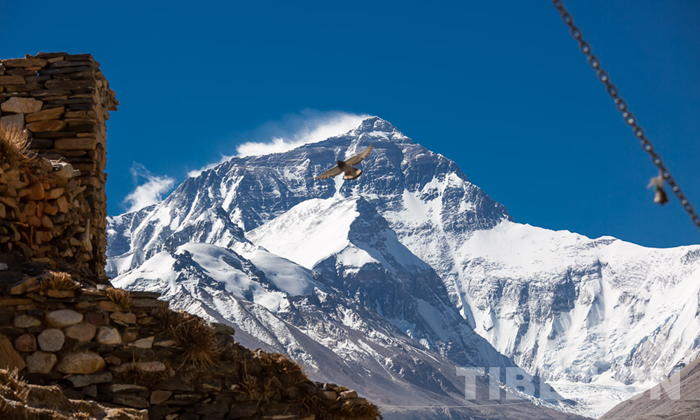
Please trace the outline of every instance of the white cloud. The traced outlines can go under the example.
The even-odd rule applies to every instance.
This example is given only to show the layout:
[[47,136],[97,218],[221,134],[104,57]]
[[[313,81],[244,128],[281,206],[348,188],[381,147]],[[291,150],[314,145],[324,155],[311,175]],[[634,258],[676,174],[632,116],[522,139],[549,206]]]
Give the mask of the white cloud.
[[230,156],[224,155],[222,153],[221,158],[218,162],[208,164],[203,167],[202,168],[189,171],[187,174],[188,177],[197,177],[203,172],[207,170],[212,169],[224,162],[232,158],[234,156]]
[[138,186],[129,194],[124,198],[124,206],[128,208],[127,212],[135,211],[161,201],[164,194],[170,191],[174,184],[175,180],[167,176],[156,176],[146,169],[142,164],[134,162],[130,170],[135,184],[138,184],[140,179],[145,179],[146,182]]
[[371,116],[335,111],[325,112],[306,110],[298,114],[288,115],[280,122],[267,124],[261,127],[259,137],[261,133],[271,135],[261,141],[249,141],[238,146],[236,150],[239,157],[280,153],[288,151],[305,144],[318,142],[336,135],[342,134],[358,126],[361,121]]
[[[230,141],[235,142],[245,141],[236,147],[236,157],[253,156],[285,152],[305,144],[322,141],[330,137],[342,134],[355,128],[365,119],[372,116],[364,114],[356,114],[339,111],[327,111],[305,110],[299,113],[285,115],[281,120],[266,123],[251,131],[238,134]],[[221,154],[221,159],[217,162],[206,165],[201,168],[187,172],[188,177],[195,177],[207,170],[212,169],[233,157]]]

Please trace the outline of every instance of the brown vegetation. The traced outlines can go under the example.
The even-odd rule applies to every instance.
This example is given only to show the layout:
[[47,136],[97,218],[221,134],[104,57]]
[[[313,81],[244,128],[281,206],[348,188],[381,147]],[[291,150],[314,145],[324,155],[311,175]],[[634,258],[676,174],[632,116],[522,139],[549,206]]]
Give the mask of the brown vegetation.
[[44,386],[30,385],[19,379],[17,372],[0,369],[0,419],[5,420],[95,420],[101,419],[108,420],[146,420],[147,414],[126,408],[108,408],[91,401],[69,400],[57,386]]
[[25,154],[30,144],[26,134],[19,128],[10,126],[0,125],[0,164],[8,164],[14,169],[22,160],[27,158]]
[[44,274],[40,284],[40,291],[46,291],[50,290],[57,291],[71,291],[80,288],[80,283],[74,281],[70,274],[63,272],[46,271]]
[[179,323],[172,329],[173,335],[177,342],[184,349],[184,363],[190,363],[209,367],[214,365],[221,351],[218,344],[213,328],[202,319],[185,313],[180,313],[181,319]]
[[122,310],[128,312],[131,307],[131,297],[130,293],[126,290],[122,289],[109,288],[106,292],[107,296],[111,301],[120,306]]

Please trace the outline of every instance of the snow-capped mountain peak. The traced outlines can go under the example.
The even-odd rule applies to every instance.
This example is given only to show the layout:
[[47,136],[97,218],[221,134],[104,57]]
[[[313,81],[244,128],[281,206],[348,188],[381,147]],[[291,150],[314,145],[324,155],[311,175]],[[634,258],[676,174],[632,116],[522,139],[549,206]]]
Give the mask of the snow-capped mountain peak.
[[[449,400],[451,380],[430,359],[442,366],[516,366],[555,382],[564,395],[579,400],[576,410],[595,416],[698,355],[700,328],[700,246],[662,250],[644,248],[608,237],[592,239],[566,231],[555,232],[513,222],[506,209],[470,181],[454,162],[419,145],[382,118],[371,117],[347,133],[283,153],[232,159],[185,181],[172,195],[157,205],[110,219],[108,271],[117,281],[135,288],[165,288],[167,297],[187,308],[234,324],[247,342],[282,351],[314,368],[319,376],[328,375],[318,358],[330,360],[329,353],[354,361],[353,368],[372,373],[379,369],[420,395],[428,388]],[[361,164],[364,174],[354,181],[312,179],[341,159],[345,159],[373,143],[374,150]],[[156,281],[148,275],[152,258],[162,258],[178,281]],[[237,277],[235,258],[258,286],[216,278],[222,271]],[[431,366],[428,378],[417,379],[416,359]],[[191,254],[194,270],[168,261],[184,258]],[[193,242],[222,248],[227,252],[198,248]],[[385,402],[399,398],[387,391]],[[348,380],[363,382],[360,375]]]

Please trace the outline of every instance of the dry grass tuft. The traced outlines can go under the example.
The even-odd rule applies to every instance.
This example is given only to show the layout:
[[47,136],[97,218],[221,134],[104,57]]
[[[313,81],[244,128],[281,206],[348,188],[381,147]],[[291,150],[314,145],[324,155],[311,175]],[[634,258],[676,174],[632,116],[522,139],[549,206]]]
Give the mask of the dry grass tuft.
[[73,280],[70,274],[63,272],[46,271],[40,284],[40,290],[43,291],[51,290],[58,291],[69,291],[77,289],[81,287],[79,283]]
[[354,404],[350,402],[345,402],[342,406],[339,411],[340,416],[344,417],[359,418],[373,418],[384,419],[379,408],[373,404],[369,403],[363,404]]
[[184,351],[184,358],[183,363],[191,363],[198,366],[211,367],[216,363],[221,352],[219,344],[217,341],[213,328],[202,319],[188,314],[180,313],[180,321],[172,328],[172,332],[175,339]]
[[276,394],[280,393],[282,389],[282,385],[278,378],[272,377],[266,380],[264,384],[262,392],[261,399],[268,403],[273,400]]
[[302,414],[308,416],[315,415],[317,420],[335,420],[345,418],[364,418],[383,419],[379,408],[373,404],[363,399],[349,400],[343,402],[328,400],[315,389],[307,386],[306,393],[301,396],[299,402],[302,409]]
[[247,396],[251,400],[260,400],[262,397],[262,393],[258,386],[257,378],[249,375],[245,375],[243,379],[239,382],[239,386],[240,392]]
[[171,334],[175,327],[179,322],[180,318],[179,314],[172,310],[170,310],[167,304],[165,302],[159,306],[152,312],[152,316],[160,328],[162,330],[167,332]]
[[19,379],[17,369],[11,371],[0,369],[0,418],[10,420],[18,420],[23,419],[23,410],[14,408],[18,405],[22,405],[26,404],[27,398],[29,393],[29,389],[24,382]]
[[11,371],[0,369],[0,397],[10,400],[25,403],[29,392],[25,382],[21,381],[19,378],[17,368]]
[[167,363],[165,364],[169,367],[163,372],[150,372],[140,369],[134,355],[133,361],[123,370],[116,375],[120,380],[125,382],[148,387],[153,387],[158,383],[173,376],[172,370]]
[[124,370],[119,372],[116,376],[121,380],[125,382],[136,384],[141,384],[145,379],[144,374],[145,372],[137,367],[136,363],[128,365]]
[[315,415],[318,420],[334,420],[339,418],[332,410],[331,404],[317,393],[313,392],[308,392],[302,396],[300,403],[303,415],[308,416]]
[[282,388],[298,385],[309,381],[299,365],[290,360],[288,357],[280,353],[269,353],[260,351],[256,353],[256,357],[260,362],[261,367],[264,369],[266,376],[279,378]]
[[30,143],[24,131],[16,127],[0,126],[0,164],[7,163],[12,167],[16,167],[19,163],[27,158],[24,153],[28,148]]
[[108,408],[91,401],[70,400],[66,397],[58,386],[46,386],[28,385],[18,379],[17,371],[11,372],[0,368],[0,419],[5,420],[95,420],[99,419],[116,420],[145,420],[144,414],[130,408]]
[[123,311],[129,312],[132,298],[130,294],[127,290],[121,289],[109,288],[106,292],[108,298],[113,302],[121,307]]

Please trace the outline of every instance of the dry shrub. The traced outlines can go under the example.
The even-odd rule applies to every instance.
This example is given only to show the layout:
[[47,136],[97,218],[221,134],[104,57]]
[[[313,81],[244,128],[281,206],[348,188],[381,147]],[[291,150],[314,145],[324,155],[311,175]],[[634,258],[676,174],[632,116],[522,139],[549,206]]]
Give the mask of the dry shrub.
[[18,370],[14,369],[10,371],[4,369],[0,369],[0,397],[10,400],[25,403],[29,392],[25,382],[21,381],[18,376]]
[[199,368],[209,368],[214,366],[222,352],[221,346],[216,339],[216,335],[213,328],[205,321],[198,317],[182,312],[178,312],[171,310],[165,305],[161,305],[152,312],[152,316],[163,331],[174,339],[183,350],[184,354],[183,361],[181,368],[187,364],[192,364]]
[[162,372],[153,372],[145,371],[139,368],[135,358],[134,358],[132,363],[126,366],[126,368],[117,374],[118,379],[127,383],[131,383],[148,387],[152,387],[164,380],[172,377],[172,370],[169,368]]
[[25,133],[20,129],[16,127],[0,126],[0,163],[8,163],[11,167],[15,167],[27,157],[24,152],[28,149],[30,143]]
[[210,367],[215,364],[221,352],[219,344],[217,341],[213,328],[202,319],[188,314],[180,313],[180,322],[175,325],[172,329],[173,336],[178,343],[184,350],[184,358],[183,363],[191,363],[199,366]]
[[18,373],[17,369],[10,371],[4,369],[0,369],[0,418],[10,420],[22,420],[30,418],[22,407],[26,402],[29,391],[25,383],[18,378]]
[[331,403],[316,392],[307,392],[301,397],[300,404],[302,411],[302,415],[307,416],[315,415],[318,420],[334,420],[339,417],[333,412]]
[[249,375],[245,375],[239,383],[239,388],[240,392],[247,396],[250,400],[258,400],[262,397],[262,393],[258,386],[257,378]]
[[272,400],[276,394],[282,390],[282,385],[277,377],[270,377],[265,381],[262,392],[261,400],[268,402]]
[[121,307],[123,311],[129,311],[132,299],[130,294],[127,290],[121,289],[109,288],[106,292],[107,297],[113,302]]
[[58,291],[71,291],[80,288],[80,284],[72,279],[72,277],[69,273],[61,272],[47,271],[43,276],[40,285],[40,290],[43,291],[51,290]]
[[348,401],[344,403],[341,407],[339,411],[340,416],[344,417],[359,418],[375,418],[383,419],[381,412],[377,406],[373,404],[369,403],[361,404],[354,404]]
[[145,378],[144,375],[144,371],[138,368],[138,366],[134,363],[128,365],[125,369],[121,370],[116,376],[121,380],[125,382],[136,384],[142,383]]
[[306,416],[315,415],[317,420],[334,420],[344,418],[366,418],[383,419],[379,408],[373,404],[367,401],[358,401],[348,400],[342,403],[337,401],[328,400],[315,389],[311,387],[306,387],[306,393],[301,396],[299,402],[302,409],[302,414]]
[[171,335],[176,325],[178,324],[181,317],[176,311],[170,310],[167,304],[163,303],[152,311],[152,316],[160,328],[161,330],[165,331]]
[[78,413],[73,413],[72,416],[71,420],[91,420],[93,417],[87,412],[76,412]]
[[18,379],[17,371],[12,372],[0,368],[0,419],[5,420],[96,420],[100,419],[119,420],[141,420],[145,418],[144,414],[132,409],[124,408],[107,408],[91,401],[70,400],[66,397],[58,386],[46,386],[28,385]]
[[279,378],[284,388],[291,386],[295,386],[301,383],[310,382],[306,376],[302,371],[300,366],[281,353],[270,353],[259,351],[261,352],[256,352],[256,356],[265,372],[266,376],[270,376]]

